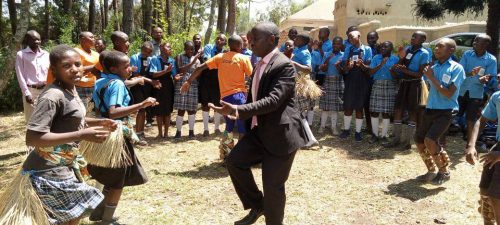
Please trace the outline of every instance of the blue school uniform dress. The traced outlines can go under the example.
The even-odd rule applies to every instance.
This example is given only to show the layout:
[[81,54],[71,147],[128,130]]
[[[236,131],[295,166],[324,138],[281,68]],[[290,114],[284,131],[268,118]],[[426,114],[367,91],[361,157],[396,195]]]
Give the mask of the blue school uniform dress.
[[343,111],[343,103],[342,99],[344,90],[344,84],[342,76],[339,73],[335,65],[337,62],[342,60],[344,52],[335,53],[331,52],[326,52],[321,63],[322,64],[327,64],[328,68],[325,74],[325,80],[322,88],[324,92],[322,96],[320,97],[319,106],[320,109],[326,111]]
[[[132,165],[121,168],[106,168],[93,165],[88,165],[88,170],[91,176],[99,182],[109,188],[120,189],[126,186],[132,186],[146,183],[148,179],[142,166],[135,154],[134,147],[130,139],[131,138],[125,138],[125,150],[132,160]],[[123,79],[117,75],[113,74],[106,74],[102,73],[100,79],[96,81],[95,88],[93,94],[93,100],[102,117],[109,118],[109,110],[111,106],[120,107],[126,107],[135,103],[126,87]],[[129,129],[133,129],[131,124],[128,122],[132,120],[128,116],[119,119],[129,126]]]
[[453,84],[457,89],[450,98],[440,94],[434,84],[430,81],[430,89],[422,124],[417,131],[416,138],[416,143],[423,143],[426,136],[432,140],[436,141],[445,133],[452,121],[452,111],[457,110],[459,106],[458,103],[459,90],[465,78],[465,73],[463,67],[458,63],[454,61],[450,58],[441,64],[438,60],[432,67],[435,78],[439,81],[439,85],[445,88],[450,88]]
[[[137,70],[133,72],[133,76],[143,76],[149,78],[151,78],[149,74],[149,72],[151,57],[145,57],[140,53],[139,53],[132,55],[130,58],[130,66],[134,66],[137,67]],[[130,88],[133,97],[136,102],[141,102],[147,98],[148,97],[152,96],[152,86],[149,84],[145,84],[143,85],[136,85]]]
[[[345,88],[344,91],[344,110],[348,109],[357,110],[362,110],[369,100],[370,90],[370,85],[371,79],[358,65],[354,65],[352,69],[345,74],[344,79]],[[356,61],[356,59],[361,59],[367,65],[371,60],[372,56],[370,47],[361,44],[359,48],[352,45],[349,46],[344,53],[343,58],[343,64],[345,69],[347,66],[346,64],[348,60]]]
[[[291,60],[298,63],[298,64],[305,65],[311,67],[312,61],[312,57],[307,45],[305,45],[301,47],[296,47],[293,51],[293,56]],[[297,96],[296,99],[296,108],[301,112],[302,112],[311,108],[314,107],[315,101],[306,98],[301,96]]]
[[[399,62],[399,56],[391,55],[383,66],[375,72],[372,76],[374,83],[372,87],[370,98],[370,112],[381,113],[393,113],[397,87],[396,82],[390,72],[391,67]],[[380,65],[383,60],[383,56],[379,54],[374,56],[370,64],[370,68],[374,68]]]
[[159,77],[152,79],[158,80],[161,84],[161,88],[153,90],[153,95],[156,100],[159,104],[152,108],[153,114],[157,116],[166,116],[173,112],[174,96],[174,84],[173,77],[177,74],[175,62],[173,58],[169,57],[165,60],[161,55],[154,57],[151,61],[151,65],[150,72],[153,73],[162,71],[168,67],[168,66],[172,65],[172,70],[169,72]]
[[312,77],[316,82],[317,84],[321,86],[324,84],[325,77],[326,73],[320,70],[319,71],[319,67],[322,63],[324,59],[324,55],[333,50],[333,46],[332,41],[328,39],[323,43],[321,48],[323,52],[323,57],[318,49],[311,52],[312,60],[311,64],[312,68]]
[[[465,113],[468,121],[475,121],[478,117],[479,111],[481,107],[483,99],[485,87],[496,90],[497,82],[496,76],[497,70],[497,62],[495,57],[491,54],[487,52],[481,56],[476,55],[475,50],[467,50],[462,56],[460,63],[463,66],[467,76],[460,89],[459,100],[460,107],[458,116],[463,116]],[[485,70],[484,75],[491,75],[490,80],[486,85],[480,82],[480,75],[471,76],[471,73],[474,68],[479,66]]]
[[[483,169],[479,186],[482,189],[486,190],[488,196],[496,198],[500,198],[500,164],[498,163],[494,165],[492,169],[488,167],[484,167]],[[492,120],[498,123],[498,119],[500,118],[500,92],[498,91],[493,93],[488,102],[488,103],[482,112],[482,116],[488,120]],[[497,143],[500,141],[500,126],[497,126],[496,135],[496,139]],[[500,151],[500,144],[495,144],[491,151]]]
[[[421,96],[422,84],[422,77],[418,78],[405,75],[399,71],[399,75],[400,81],[398,91],[395,102],[395,109],[407,110],[411,112],[414,112],[419,109]],[[411,46],[405,48],[406,53],[404,59],[402,59],[402,64],[406,66],[408,70],[415,72],[419,71],[421,66],[425,65],[430,63],[429,58],[429,53],[426,49],[422,47],[413,49]]]
[[[218,106],[220,106],[220,98],[221,100],[220,92],[218,76],[218,69],[211,69],[213,70],[205,69],[201,74],[198,79],[198,88],[199,92],[198,94],[199,102],[203,105],[208,105],[208,103],[213,103]],[[205,61],[211,58],[220,53],[226,52],[226,50],[222,49],[219,51],[216,46],[217,45],[211,44],[207,44],[204,48],[203,57]]]

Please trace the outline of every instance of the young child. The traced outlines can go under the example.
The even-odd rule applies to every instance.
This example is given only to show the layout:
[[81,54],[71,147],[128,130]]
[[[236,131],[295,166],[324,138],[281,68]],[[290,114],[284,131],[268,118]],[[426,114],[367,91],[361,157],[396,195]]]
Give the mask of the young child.
[[84,168],[76,166],[86,164],[78,151],[78,141],[84,140],[95,142],[103,142],[112,130],[116,129],[116,125],[113,121],[106,119],[97,119],[85,118],[85,108],[75,89],[75,83],[80,80],[83,75],[83,69],[79,53],[67,45],[60,45],[53,48],[50,54],[50,68],[56,80],[39,96],[34,112],[27,125],[26,144],[35,148],[29,154],[23,165],[23,173],[29,174],[31,184],[47,212],[50,224],[78,224],[81,217],[90,210],[94,209],[102,201],[103,197],[98,190],[88,185],[83,182]]
[[333,38],[333,50],[330,52],[326,52],[321,67],[320,65],[320,70],[326,73],[325,79],[324,83],[322,87],[324,93],[321,97],[319,103],[319,107],[322,111],[320,124],[319,133],[323,133],[325,128],[328,116],[330,115],[331,119],[331,128],[333,136],[339,134],[337,127],[338,112],[343,110],[343,106],[341,100],[343,96],[343,79],[341,75],[338,70],[339,63],[344,55],[342,51],[343,46],[342,42],[343,42],[342,38],[337,36],[338,37]]
[[[217,55],[195,69],[191,76],[183,85],[180,92],[186,93],[194,79],[198,77],[203,70],[207,69],[218,69],[218,74],[220,93],[222,100],[229,103],[237,105],[241,105],[246,103],[246,95],[247,91],[245,83],[245,75],[249,77],[252,73],[252,66],[249,58],[240,53],[242,46],[242,41],[241,37],[237,35],[234,35],[229,38],[229,43],[230,51],[222,54]],[[225,118],[226,124],[226,128],[220,145],[221,151],[220,158],[224,159],[234,145],[233,137],[232,133],[236,122],[238,127],[239,137],[240,140],[246,131],[244,121],[240,120],[235,121],[226,116]]]
[[344,129],[339,137],[344,139],[349,137],[352,117],[353,112],[355,111],[355,142],[361,142],[362,140],[361,130],[363,121],[363,112],[365,105],[369,98],[370,92],[369,93],[370,78],[362,68],[361,63],[369,64],[372,57],[370,47],[362,44],[360,40],[361,35],[359,31],[353,31],[349,33],[349,41],[350,45],[345,48],[343,59],[345,75],[344,104]]
[[199,66],[200,63],[198,59],[201,54],[201,51],[197,53],[195,51],[195,47],[193,41],[186,41],[184,44],[184,54],[179,55],[176,60],[179,74],[175,76],[175,85],[174,108],[178,110],[176,122],[177,131],[176,132],[175,139],[179,139],[181,137],[181,133],[184,115],[186,111],[188,115],[189,129],[189,138],[194,138],[195,115],[198,104],[198,84],[196,80],[193,81],[189,89],[186,94],[182,94],[180,91],[182,84],[189,79],[195,68]]
[[155,92],[155,96],[160,105],[153,107],[153,113],[156,117],[158,126],[158,138],[168,138],[168,129],[170,125],[170,116],[173,111],[174,97],[174,85],[173,78],[177,73],[175,64],[175,60],[171,57],[172,51],[170,43],[162,43],[160,46],[160,55],[152,59],[151,66],[151,72],[153,79],[158,80],[161,84],[161,88]]
[[289,40],[285,42],[285,49],[283,53],[284,54],[289,58],[293,58],[293,53],[295,46],[294,47],[294,42],[291,40]]
[[[153,50],[153,46],[151,42],[147,41],[142,44],[140,53],[135,54],[130,57],[130,66],[137,69],[132,73],[132,77],[141,77],[150,78],[150,65],[151,57]],[[151,97],[151,85],[145,84],[143,85],[135,85],[130,88],[134,101],[141,102],[147,98],[147,97]],[[136,116],[136,134],[144,140],[145,136],[144,131],[146,119],[146,109],[140,109]]]
[[[303,34],[299,34],[295,39],[294,44],[295,47],[293,52],[292,63],[297,71],[303,74],[309,75],[312,71],[311,61],[312,59],[311,54],[308,49],[308,44],[310,40],[309,36]],[[300,112],[304,112],[310,108],[310,100],[302,97],[296,99],[297,107]]]
[[99,38],[95,40],[95,44],[94,47],[96,52],[100,54],[102,52],[105,50],[106,50],[106,44],[104,40]]
[[[389,40],[380,44],[380,54],[378,54],[372,59],[371,63],[368,67],[363,64],[360,65],[366,69],[368,74],[373,77],[374,83],[371,91],[370,100],[371,123],[372,133],[372,137],[369,142],[374,143],[378,142],[380,138],[384,139],[387,137],[388,129],[390,121],[390,117],[393,112],[396,92],[396,84],[395,77],[397,77],[396,73],[390,71],[390,68],[394,65],[398,63],[399,59],[396,55],[392,55],[393,45]],[[379,136],[379,114],[382,114],[382,131]]]
[[[96,83],[93,95],[93,99],[101,116],[115,120],[121,120],[124,125],[130,126],[130,120],[129,115],[139,110],[156,104],[156,99],[149,97],[141,102],[134,103],[124,82],[130,75],[132,70],[128,56],[121,52],[115,51],[105,52],[102,60],[104,71],[100,78]],[[100,225],[108,225],[113,223],[113,215],[117,206],[124,187],[143,184],[147,182],[147,177],[136,155],[130,138],[125,137],[125,150],[129,155],[133,163],[129,166],[121,168],[105,168],[92,165],[88,166],[89,172],[98,182],[104,185],[104,190],[105,200],[101,202],[97,209],[93,211],[90,217],[90,221],[101,221]]]
[[[456,48],[456,44],[454,40],[447,38],[443,38],[437,43],[434,54],[437,60],[432,67],[426,66],[423,71],[430,84],[430,89],[425,111],[423,115],[423,119],[416,132],[415,139],[418,151],[421,155],[428,170],[426,174],[416,177],[421,181],[428,181],[432,179],[432,184],[439,185],[450,179],[450,173],[449,168],[450,160],[445,150],[438,142],[439,138],[445,133],[452,121],[452,110],[458,110],[458,101],[459,89],[465,77],[465,73],[463,67],[459,64],[451,59]],[[423,158],[424,154],[428,154],[432,159]],[[433,174],[437,166],[438,171],[437,176]]]

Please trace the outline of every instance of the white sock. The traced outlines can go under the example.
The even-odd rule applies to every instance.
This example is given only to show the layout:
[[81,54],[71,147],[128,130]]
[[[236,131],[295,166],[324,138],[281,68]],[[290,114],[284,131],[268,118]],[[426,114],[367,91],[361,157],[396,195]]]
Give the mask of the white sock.
[[189,129],[190,130],[194,130],[195,120],[195,116],[194,114],[192,115],[188,115]]
[[361,130],[363,123],[363,119],[357,119],[356,117],[355,125],[355,129],[357,133],[361,132]]
[[177,116],[176,119],[176,125],[177,131],[181,131],[182,129],[183,121],[183,117],[181,116]]
[[379,122],[379,118],[377,117],[371,117],[372,131],[373,134],[378,137],[379,135],[378,136]]
[[328,111],[322,111],[321,114],[320,127],[323,128],[326,126],[326,122],[328,117]]
[[208,126],[209,118],[209,112],[207,111],[202,111],[203,122],[204,126],[204,131],[208,131],[209,130]]
[[382,130],[381,137],[387,137],[388,129],[388,127],[390,123],[390,119],[383,119],[382,122]]
[[338,112],[334,111],[332,111],[331,114],[331,128],[333,129],[337,127]]
[[215,130],[219,129],[221,118],[221,114],[220,114],[216,112],[214,112],[214,129],[217,129]]
[[351,123],[352,117],[353,116],[344,116],[344,130],[350,130]]
[[314,111],[312,110],[308,110],[307,115],[308,124],[311,125],[313,124],[314,115]]

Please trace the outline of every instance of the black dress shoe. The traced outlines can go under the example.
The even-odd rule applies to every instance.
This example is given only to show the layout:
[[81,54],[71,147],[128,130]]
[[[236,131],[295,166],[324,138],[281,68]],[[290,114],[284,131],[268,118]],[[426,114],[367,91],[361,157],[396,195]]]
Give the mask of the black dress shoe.
[[259,217],[263,215],[264,212],[262,208],[258,209],[251,209],[248,215],[247,215],[243,218],[240,220],[235,222],[234,225],[250,225],[255,223]]

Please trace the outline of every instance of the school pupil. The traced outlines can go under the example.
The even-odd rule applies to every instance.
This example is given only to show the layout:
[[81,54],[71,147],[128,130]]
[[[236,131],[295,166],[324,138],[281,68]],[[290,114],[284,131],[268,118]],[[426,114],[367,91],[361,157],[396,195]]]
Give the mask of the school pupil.
[[[287,34],[288,40],[295,41],[296,37],[298,36],[298,32],[296,28],[291,28],[288,32],[288,36]],[[280,47],[279,51],[283,53],[285,50],[285,43],[283,43]]]
[[295,47],[294,45],[294,41],[290,40],[288,40],[284,43],[285,45],[285,49],[283,53],[286,56],[291,59],[293,56],[293,52]]
[[355,142],[361,142],[362,140],[361,130],[363,121],[363,113],[365,105],[369,98],[370,92],[370,78],[363,68],[361,64],[369,64],[372,57],[370,47],[363,45],[360,39],[361,35],[359,31],[353,31],[349,33],[349,41],[350,45],[345,48],[343,59],[344,66],[343,69],[345,74],[344,83],[345,81],[344,98],[344,129],[340,136],[343,139],[349,137],[352,117],[353,112],[355,111]]
[[[236,35],[232,35],[229,39],[229,43],[230,51],[222,54],[219,54],[208,60],[194,71],[191,76],[183,85],[180,92],[186,93],[194,79],[198,77],[203,70],[208,69],[218,69],[218,74],[220,94],[223,101],[236,105],[242,105],[246,103],[246,95],[247,91],[245,83],[245,76],[250,76],[253,70],[250,62],[250,58],[240,53],[242,48],[242,40],[240,36]],[[226,116],[225,115],[226,128],[223,135],[220,146],[220,158],[224,159],[225,157],[234,146],[233,131],[235,124],[237,124],[239,136],[240,140],[246,131],[244,120],[233,120]]]
[[[388,130],[391,116],[394,110],[394,106],[396,91],[396,83],[395,78],[397,75],[394,71],[390,71],[390,68],[394,65],[398,63],[399,59],[396,55],[392,55],[393,45],[389,40],[380,44],[380,54],[374,56],[369,66],[360,63],[367,71],[374,81],[371,92],[370,99],[370,106],[369,110],[371,115],[372,136],[369,142],[371,143],[375,143],[379,141],[379,139],[385,140],[388,134]],[[379,133],[379,117],[382,113],[382,129]]]
[[[130,121],[131,121],[130,114],[147,107],[153,106],[157,104],[155,98],[149,97],[140,102],[135,103],[130,94],[124,82],[130,75],[132,71],[129,58],[126,54],[116,51],[105,52],[102,60],[104,71],[101,75],[101,79],[97,80],[93,95],[93,99],[99,113],[102,117],[120,121],[132,131]],[[100,183],[104,185],[103,193],[106,197],[97,208],[91,213],[90,221],[101,221],[99,225],[108,225],[113,223],[113,216],[117,206],[124,187],[143,184],[147,182],[147,177],[135,153],[131,138],[125,136],[125,150],[132,160],[132,165],[121,168],[106,168],[93,165],[88,165],[88,170],[92,177]]]
[[343,78],[339,72],[339,67],[344,53],[341,51],[343,47],[343,42],[342,38],[337,36],[333,38],[333,50],[330,52],[326,52],[323,58],[322,64],[320,65],[319,69],[325,73],[325,79],[322,88],[324,92],[319,101],[319,107],[321,111],[322,109],[319,132],[323,134],[327,121],[329,115],[331,119],[331,131],[334,136],[339,134],[337,127],[338,112],[343,110],[342,98],[343,98],[344,85]]
[[[103,198],[99,191],[83,182],[84,167],[77,168],[73,166],[85,164],[82,157],[79,153],[77,142],[83,140],[95,142],[103,142],[112,130],[116,129],[116,124],[108,119],[99,119],[85,118],[86,110],[75,88],[75,83],[79,81],[83,75],[83,69],[79,53],[67,45],[60,45],[53,48],[50,54],[50,68],[56,80],[38,96],[38,102],[27,125],[26,142],[28,146],[34,147],[23,164],[23,173],[28,174],[33,188],[40,199],[47,213],[49,222],[53,224],[77,224],[82,216],[87,212],[97,207]],[[45,224],[46,220],[39,222]]]
[[[301,76],[309,75],[312,71],[312,58],[311,54],[308,49],[308,44],[310,40],[309,36],[303,34],[299,34],[295,39],[294,44],[295,47],[293,52],[293,56],[291,59],[292,63],[299,74],[303,74]],[[300,97],[296,99],[297,107],[301,113],[306,111],[310,109],[311,101],[308,99]]]
[[183,118],[186,111],[188,115],[189,133],[189,138],[194,138],[195,113],[198,106],[198,84],[197,80],[193,80],[189,89],[185,94],[180,92],[182,84],[188,80],[195,69],[200,63],[199,58],[202,52],[201,51],[195,52],[195,47],[193,41],[186,41],[184,44],[184,53],[177,56],[176,62],[178,73],[174,78],[175,82],[174,109],[178,110],[176,121],[176,126],[177,130],[174,138],[178,140],[181,136],[181,132],[183,123]]
[[158,138],[168,138],[168,129],[170,125],[170,116],[173,111],[174,99],[174,83],[173,78],[177,73],[176,69],[175,60],[171,57],[172,51],[170,43],[164,43],[160,45],[160,55],[152,59],[151,66],[151,70],[152,78],[160,82],[161,84],[161,88],[155,91],[154,95],[157,100],[159,104],[152,109],[153,113],[156,117],[157,121],[158,133]]
[[98,37],[95,41],[94,48],[96,52],[100,54],[102,52],[105,50],[106,50],[106,43],[103,39],[99,38]]

